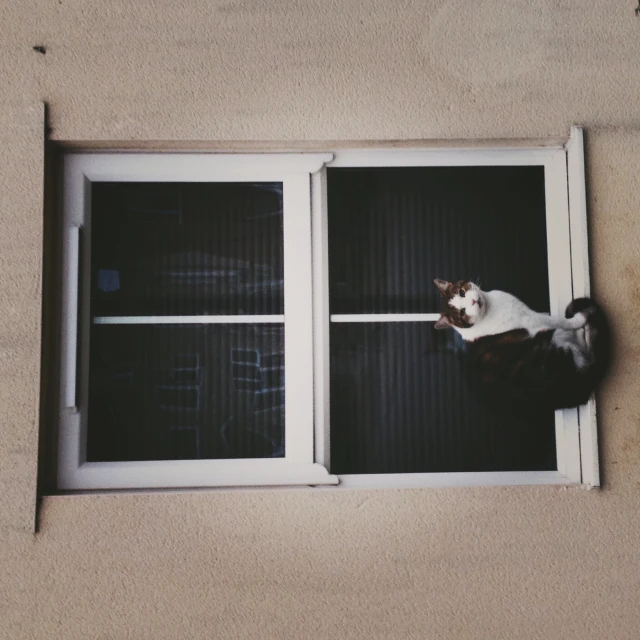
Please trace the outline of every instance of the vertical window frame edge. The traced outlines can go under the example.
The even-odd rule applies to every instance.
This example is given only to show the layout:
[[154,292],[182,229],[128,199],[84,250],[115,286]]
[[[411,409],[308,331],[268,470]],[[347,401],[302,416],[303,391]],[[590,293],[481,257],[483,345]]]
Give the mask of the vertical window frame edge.
[[[566,155],[568,179],[568,193],[571,236],[572,279],[574,297],[587,297],[591,295],[586,184],[584,129],[579,126],[572,126],[569,139],[566,145]],[[580,447],[582,482],[588,488],[599,487],[601,483],[599,461],[597,413],[596,399],[593,393],[587,404],[579,407],[578,412],[580,435]]]
[[[551,153],[548,160],[544,165],[545,177],[545,196],[547,219],[547,241],[550,305],[550,313],[563,315],[565,307],[571,302],[573,293],[571,253],[570,213],[568,195],[567,157],[565,148]],[[576,484],[581,484],[580,443],[578,408],[556,410],[556,443],[558,471]]]

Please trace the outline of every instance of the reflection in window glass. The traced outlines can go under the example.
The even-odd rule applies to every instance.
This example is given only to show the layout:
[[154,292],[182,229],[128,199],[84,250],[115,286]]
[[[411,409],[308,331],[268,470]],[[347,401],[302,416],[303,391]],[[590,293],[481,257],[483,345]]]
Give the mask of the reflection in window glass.
[[[283,231],[281,183],[96,183],[92,184],[90,380],[87,461],[141,461],[150,460],[284,457],[284,325],[268,317],[283,314]],[[180,324],[180,316],[222,316],[222,324]],[[262,316],[266,322],[244,323],[224,316]]]
[[92,316],[283,314],[283,266],[282,183],[214,183],[192,184],[94,183],[92,188],[91,244],[92,248]]
[[544,168],[539,166],[526,167],[441,167],[328,169],[330,313],[430,313],[438,311],[439,294],[433,284],[434,277],[455,281],[461,279],[479,280],[484,288],[506,290],[518,296],[537,311],[549,311],[544,179]]
[[485,405],[475,392],[462,359],[465,343],[451,330],[436,333],[432,322],[369,322],[356,316],[366,314],[438,313],[440,297],[433,278],[476,280],[483,288],[508,290],[539,311],[549,311],[544,170],[542,166],[495,167],[340,168],[328,170],[328,204],[330,314],[356,314],[349,322],[332,322],[330,340],[331,465],[333,473],[348,474],[540,470],[556,469],[554,413],[539,415],[507,415]]
[[431,323],[335,323],[331,325],[331,471],[338,474],[556,470],[554,413],[550,412],[533,415],[500,415],[491,412],[474,391],[463,362],[464,341],[452,331],[436,331]]
[[89,419],[88,424],[88,461],[260,458],[284,456],[284,327],[280,324],[146,325],[93,325],[91,335]]

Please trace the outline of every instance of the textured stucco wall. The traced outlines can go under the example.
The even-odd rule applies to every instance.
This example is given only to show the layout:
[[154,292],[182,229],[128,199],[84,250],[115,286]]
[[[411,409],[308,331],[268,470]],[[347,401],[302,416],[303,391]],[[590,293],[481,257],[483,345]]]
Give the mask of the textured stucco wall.
[[[637,640],[640,634],[640,344],[637,328],[640,230],[640,23],[631,0],[555,1],[377,0],[194,0],[188,3],[63,0],[4,1],[0,6],[0,478],[0,638],[155,638],[395,638]],[[613,315],[620,355],[599,399],[604,488],[598,491],[553,488],[381,491],[246,491],[54,497],[44,499],[40,534],[33,534],[39,392],[43,149],[42,106],[50,102],[52,137],[62,141],[103,140],[264,141],[541,137],[565,137],[572,122],[586,125],[593,276],[596,294]],[[46,56],[31,50],[44,44]]]

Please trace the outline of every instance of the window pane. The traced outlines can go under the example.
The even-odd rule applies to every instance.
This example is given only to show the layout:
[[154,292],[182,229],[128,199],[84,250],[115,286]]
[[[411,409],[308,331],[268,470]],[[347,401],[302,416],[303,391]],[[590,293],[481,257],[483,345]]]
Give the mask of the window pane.
[[282,183],[216,183],[194,184],[134,183],[93,183],[92,188],[91,239],[92,255],[92,316],[137,315],[200,315],[283,314],[283,262]]
[[212,324],[208,325],[94,325],[91,331],[90,386],[87,461],[259,458],[284,457],[284,326],[280,324]]
[[493,414],[485,407],[465,378],[465,369],[461,359],[462,339],[452,331],[436,331],[431,323],[332,323],[331,328],[331,472],[339,474],[354,474],[483,471],[556,470],[555,445],[555,425],[553,412],[506,416]]
[[485,290],[502,289],[518,296],[537,311],[549,311],[544,182],[543,166],[523,167],[328,168],[330,303],[330,313],[432,313],[438,311],[439,295],[433,283],[434,278],[451,280],[468,279],[478,281]]

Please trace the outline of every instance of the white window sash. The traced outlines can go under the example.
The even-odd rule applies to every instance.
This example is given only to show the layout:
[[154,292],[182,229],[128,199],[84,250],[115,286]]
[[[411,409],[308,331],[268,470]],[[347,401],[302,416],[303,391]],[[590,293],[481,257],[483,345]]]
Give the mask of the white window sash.
[[[331,322],[371,322],[436,321],[440,314],[336,314],[329,317],[328,232],[326,169],[336,167],[474,166],[543,166],[545,175],[545,194],[550,302],[551,313],[562,313],[572,298],[572,270],[571,259],[573,243],[583,241],[570,235],[567,183],[567,157],[565,149],[560,147],[543,148],[423,150],[418,149],[368,150],[348,150],[336,152],[335,158],[313,177],[314,206],[313,217],[314,243],[314,264],[319,265],[314,271],[315,338],[316,460],[330,470],[330,410],[329,379],[330,359],[329,328]],[[582,482],[580,432],[577,409],[555,411],[557,472],[501,472],[339,475],[341,485],[347,487],[463,486],[513,484],[574,484]],[[584,183],[583,176],[576,179],[580,184]]]
[[[58,485],[61,490],[112,489],[173,487],[323,484],[335,484],[338,480],[313,460],[313,403],[311,238],[310,229],[310,176],[333,157],[329,154],[283,154],[193,155],[171,154],[70,154],[65,157],[63,214],[64,218],[63,259],[64,264],[61,378]],[[260,316],[261,320],[285,323],[285,457],[273,459],[118,462],[86,462],[86,453],[89,354],[87,338],[91,323],[89,306],[90,284],[88,277],[80,277],[82,291],[78,292],[78,276],[87,273],[91,263],[89,242],[83,242],[80,256],[77,229],[81,227],[87,240],[90,236],[91,185],[93,181],[112,182],[283,182],[285,297],[285,316]],[[143,317],[124,318],[104,317],[96,319],[96,324],[144,323]],[[247,317],[235,316],[226,318],[232,323],[247,322]],[[81,371],[76,399],[76,359]],[[202,324],[224,321],[204,316]],[[198,319],[188,315],[185,320],[193,325]],[[166,323],[181,319],[174,316],[160,321]],[[78,343],[78,323],[83,343]]]

